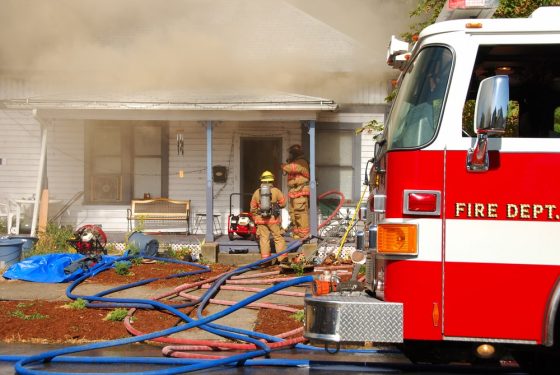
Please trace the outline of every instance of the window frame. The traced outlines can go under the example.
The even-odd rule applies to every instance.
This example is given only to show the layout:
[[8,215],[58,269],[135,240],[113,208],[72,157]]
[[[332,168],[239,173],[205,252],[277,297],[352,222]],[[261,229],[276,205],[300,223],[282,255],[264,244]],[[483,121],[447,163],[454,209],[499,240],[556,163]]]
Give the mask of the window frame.
[[[456,59],[454,50],[447,45],[437,43],[423,46],[408,65],[400,78],[396,96],[386,121],[384,132],[384,137],[387,141],[387,150],[406,150],[421,149],[430,145],[437,137],[440,127],[455,67]],[[432,128],[431,135],[420,140],[416,143],[406,144],[399,144],[405,136],[409,129],[413,129],[419,126],[420,122],[412,121],[426,113],[430,113],[432,120],[423,122]],[[447,62],[432,56],[436,53],[449,53]],[[430,103],[424,100],[418,99],[431,99]]]
[[[361,137],[355,136],[355,130],[358,126],[354,123],[318,123],[316,129],[316,148],[322,147],[321,146],[318,141],[320,133],[346,133],[351,135],[352,141],[352,162],[351,166],[338,166],[340,168],[348,169],[352,170],[352,197],[345,196],[345,204],[351,204],[358,201],[360,197],[361,175]],[[315,163],[316,175],[318,178],[318,173],[322,165],[316,154]],[[332,189],[332,187],[328,189],[321,189],[321,181],[317,181],[318,187],[317,189],[318,193]],[[336,167],[337,165],[325,164],[324,167]]]
[[[161,197],[168,197],[169,185],[169,124],[166,122],[144,121],[98,120],[95,120],[86,122],[84,136],[84,203],[90,205],[129,205],[132,199],[141,199],[144,197],[134,197],[134,159],[144,155],[136,155],[134,148],[134,134],[135,126],[152,126],[161,128],[161,174],[160,178],[161,190]],[[95,157],[94,142],[90,141],[96,136],[101,129],[107,127],[116,129],[120,132],[121,152],[121,170],[120,174],[114,173],[109,173],[105,176],[110,179],[113,178],[120,185],[120,193],[118,199],[96,199],[94,195],[92,186],[95,176],[93,172]],[[96,174],[102,178],[104,174]]]

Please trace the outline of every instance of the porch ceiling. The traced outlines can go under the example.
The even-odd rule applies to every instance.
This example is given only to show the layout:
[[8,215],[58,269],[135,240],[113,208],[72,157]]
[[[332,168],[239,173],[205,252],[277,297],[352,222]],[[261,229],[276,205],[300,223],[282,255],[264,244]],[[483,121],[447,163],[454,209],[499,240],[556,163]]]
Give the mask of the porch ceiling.
[[53,95],[38,96],[20,99],[9,99],[2,102],[5,107],[11,109],[32,109],[37,111],[37,115],[43,118],[108,119],[158,120],[233,121],[315,120],[319,112],[337,110],[337,105],[333,100],[289,93],[199,93],[166,91],[132,95],[105,94]]

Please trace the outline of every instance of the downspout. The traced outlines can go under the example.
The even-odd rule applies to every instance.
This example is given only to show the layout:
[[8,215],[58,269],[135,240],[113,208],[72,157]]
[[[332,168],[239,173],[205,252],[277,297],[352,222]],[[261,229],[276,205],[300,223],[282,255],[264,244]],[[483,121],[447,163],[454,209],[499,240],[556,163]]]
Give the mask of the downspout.
[[47,140],[47,127],[44,122],[44,120],[37,114],[37,109],[33,109],[33,116],[38,122],[40,126],[41,130],[41,147],[39,165],[33,209],[33,211],[30,236],[34,237],[36,233],[38,217],[39,208],[45,174],[46,164]]
[[316,180],[315,159],[315,120],[311,120],[309,123],[309,128],[310,148],[309,152],[310,158],[310,221],[310,234],[313,236],[317,236],[318,232],[318,228],[317,201]]
[[214,241],[213,220],[213,187],[212,164],[212,135],[213,121],[206,121],[206,131],[207,143],[206,147],[207,155],[207,167],[206,190],[206,231],[205,240],[208,244]]

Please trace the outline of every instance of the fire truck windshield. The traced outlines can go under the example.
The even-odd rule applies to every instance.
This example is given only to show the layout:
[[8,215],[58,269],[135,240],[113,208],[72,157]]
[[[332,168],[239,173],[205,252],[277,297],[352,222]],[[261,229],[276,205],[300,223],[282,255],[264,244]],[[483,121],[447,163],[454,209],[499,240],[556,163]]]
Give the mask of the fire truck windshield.
[[435,136],[443,106],[444,100],[447,90],[453,58],[451,51],[443,46],[430,46],[422,49],[410,63],[403,75],[396,99],[387,122],[386,131],[386,137],[388,145],[388,149],[419,148],[429,143]]

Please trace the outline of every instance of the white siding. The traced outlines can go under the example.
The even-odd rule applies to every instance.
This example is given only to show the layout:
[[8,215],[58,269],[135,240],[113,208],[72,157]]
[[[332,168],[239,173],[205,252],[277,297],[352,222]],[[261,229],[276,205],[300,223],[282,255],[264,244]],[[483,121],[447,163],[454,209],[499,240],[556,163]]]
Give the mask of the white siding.
[[0,203],[10,199],[31,198],[35,192],[37,180],[39,159],[40,159],[41,137],[40,125],[34,117],[31,111],[0,110],[0,156],[3,160],[3,164],[0,167]]
[[69,200],[75,194],[83,191],[84,187],[84,126],[82,121],[59,121],[54,124],[49,126],[48,134],[47,163],[47,169],[50,194],[57,199]]
[[[374,151],[375,143],[373,140],[373,134],[367,133],[362,133],[361,138],[361,146],[360,169],[360,176],[361,192],[364,188],[368,189],[363,185],[365,175],[369,172],[369,168],[371,168],[371,163],[367,164],[368,160],[374,157]],[[369,196],[369,191],[367,191],[364,196],[362,201],[362,205],[366,203]],[[366,165],[368,169],[366,171]]]
[[[372,164],[367,165],[367,171],[366,169],[366,165],[368,161],[374,157],[375,144],[374,137],[375,133],[366,132],[362,132],[361,137],[361,156],[360,160],[361,182],[363,185],[365,173],[369,173],[369,170],[371,168]],[[371,118],[376,120],[380,123],[384,122],[384,114],[376,114]],[[366,203],[369,196],[369,191],[365,193],[362,204]],[[364,187],[362,185],[362,190]]]
[[390,71],[384,76],[386,76],[384,81],[373,82],[366,85],[360,86],[357,85],[351,95],[348,99],[347,104],[386,104],[386,98],[390,93],[392,89],[390,82],[391,72],[396,80],[397,74]]

